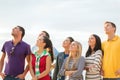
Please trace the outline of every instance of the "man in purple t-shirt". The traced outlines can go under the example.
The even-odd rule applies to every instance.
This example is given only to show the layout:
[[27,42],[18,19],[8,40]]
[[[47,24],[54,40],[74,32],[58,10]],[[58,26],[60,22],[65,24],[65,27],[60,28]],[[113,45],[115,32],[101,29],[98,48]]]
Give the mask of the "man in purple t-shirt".
[[[13,36],[13,39],[9,41],[6,41],[3,46],[1,52],[2,50],[2,56],[0,60],[0,76],[5,80],[23,80],[25,79],[25,75],[26,75],[29,69],[29,68],[28,64],[25,69],[24,66],[25,68],[25,58],[29,64],[30,52],[31,54],[30,45],[29,46],[26,42],[22,41],[23,36],[25,35],[25,31],[23,27],[19,26],[17,26],[13,28],[12,31],[11,35]],[[3,68],[4,64],[4,60],[6,56],[5,67],[4,73],[2,73]]]

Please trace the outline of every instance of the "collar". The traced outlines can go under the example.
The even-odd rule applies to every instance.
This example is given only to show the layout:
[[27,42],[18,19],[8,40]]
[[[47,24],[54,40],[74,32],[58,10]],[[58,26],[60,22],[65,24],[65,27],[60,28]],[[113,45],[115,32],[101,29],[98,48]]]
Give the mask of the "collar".
[[[16,44],[17,45],[22,43],[22,40]],[[15,45],[13,43],[13,40],[9,41],[13,44],[11,45]]]
[[120,37],[117,35],[116,34],[112,40],[106,40],[109,41],[114,41],[118,39]]

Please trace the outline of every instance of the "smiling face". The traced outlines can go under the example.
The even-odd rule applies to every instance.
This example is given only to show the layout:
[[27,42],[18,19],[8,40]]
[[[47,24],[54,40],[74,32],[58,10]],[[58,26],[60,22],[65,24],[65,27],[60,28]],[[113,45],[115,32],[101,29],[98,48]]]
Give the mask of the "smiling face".
[[69,47],[71,43],[70,39],[68,38],[66,38],[63,42],[62,46],[65,48],[69,48]]
[[77,41],[73,41],[70,46],[69,51],[70,49],[70,53],[71,55],[75,55],[76,57],[80,57],[82,52],[82,45]]
[[78,50],[78,46],[76,42],[72,42],[69,49],[71,52],[77,52]]
[[39,36],[37,40],[36,45],[39,47],[44,47],[45,46],[44,37],[43,36]]
[[89,46],[94,48],[96,43],[96,39],[92,34],[89,38],[88,42]]

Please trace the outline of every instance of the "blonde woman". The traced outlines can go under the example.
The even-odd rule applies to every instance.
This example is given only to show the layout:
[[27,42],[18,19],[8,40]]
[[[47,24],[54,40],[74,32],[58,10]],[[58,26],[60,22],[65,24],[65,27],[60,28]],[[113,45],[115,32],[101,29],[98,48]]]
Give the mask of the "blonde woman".
[[81,57],[82,49],[82,45],[77,41],[73,41],[70,46],[69,50],[70,50],[69,56],[65,59],[61,69],[59,73],[59,75],[64,76],[65,76],[65,80],[83,80],[82,74],[85,64],[85,59],[82,55]]

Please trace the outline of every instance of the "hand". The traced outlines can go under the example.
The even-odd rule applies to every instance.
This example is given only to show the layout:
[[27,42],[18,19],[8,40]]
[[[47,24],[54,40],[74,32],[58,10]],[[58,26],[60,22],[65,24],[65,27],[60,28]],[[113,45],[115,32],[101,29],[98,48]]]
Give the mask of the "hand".
[[35,76],[31,78],[33,79],[31,80],[37,80],[37,77]]
[[25,79],[25,75],[24,74],[20,74],[16,76],[16,78]]
[[0,73],[0,75],[2,78],[3,79],[4,79],[6,75],[4,73]]
[[95,64],[90,64],[92,65],[86,66],[86,70],[90,72],[94,72],[96,69]]
[[89,67],[87,65],[86,67],[85,65],[84,70],[89,71]]
[[104,72],[101,68],[100,73],[103,77],[104,76]]
[[120,75],[120,69],[118,69],[115,73],[116,76]]
[[90,66],[89,64],[89,68],[95,68],[95,64],[91,64]]
[[71,76],[73,73],[74,72],[76,71],[65,71],[65,75],[67,76]]

